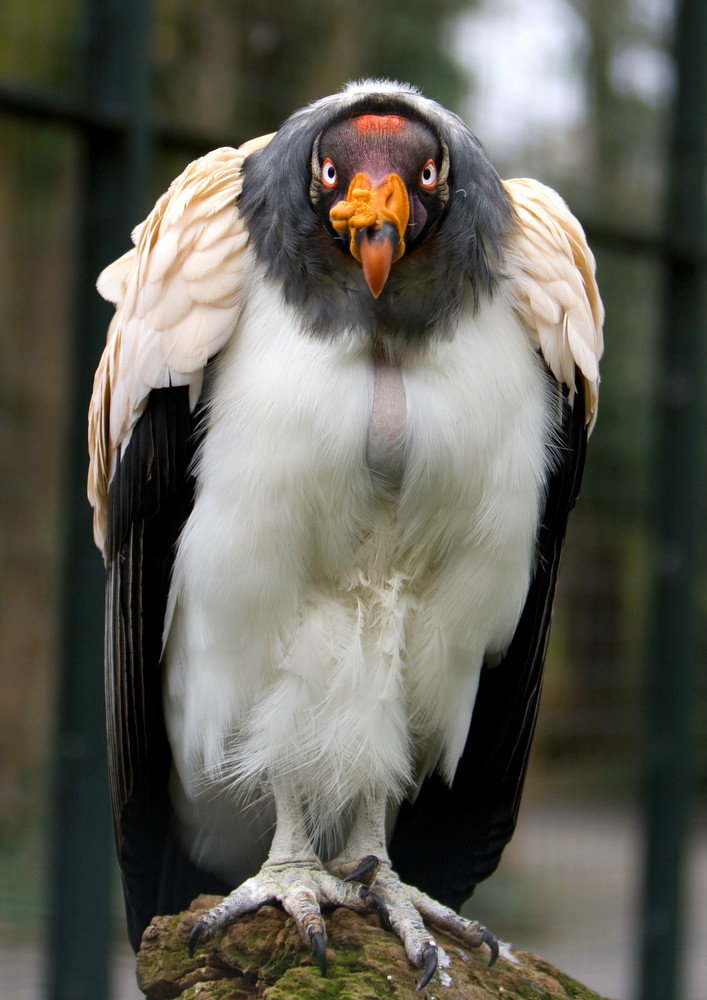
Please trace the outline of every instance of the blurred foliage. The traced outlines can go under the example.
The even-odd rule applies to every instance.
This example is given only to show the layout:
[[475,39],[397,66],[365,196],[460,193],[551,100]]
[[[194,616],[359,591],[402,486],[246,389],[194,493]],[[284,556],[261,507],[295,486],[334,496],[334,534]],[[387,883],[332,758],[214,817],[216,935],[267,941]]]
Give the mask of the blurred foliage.
[[618,4],[613,0],[568,0],[585,22],[589,43],[585,65],[589,109],[590,163],[593,191],[592,216],[596,221],[618,223],[627,228],[633,225],[654,228],[661,223],[667,102],[672,92],[673,72],[669,51],[671,21],[667,4],[627,2]]
[[316,98],[336,90],[350,80],[366,76],[387,77],[415,83],[428,93],[451,105],[460,97],[463,76],[444,45],[444,24],[451,14],[470,5],[464,0],[392,0],[386,3],[362,0],[353,8],[342,0],[322,4],[314,0],[262,0],[258,5],[241,0],[208,0],[197,5],[184,0],[162,0],[157,4],[155,61],[155,91],[158,116],[223,133],[234,130],[236,142],[275,129],[293,110]]
[[65,87],[75,83],[75,72],[80,41],[79,30],[82,6],[81,0],[4,0],[0,6],[0,80]]

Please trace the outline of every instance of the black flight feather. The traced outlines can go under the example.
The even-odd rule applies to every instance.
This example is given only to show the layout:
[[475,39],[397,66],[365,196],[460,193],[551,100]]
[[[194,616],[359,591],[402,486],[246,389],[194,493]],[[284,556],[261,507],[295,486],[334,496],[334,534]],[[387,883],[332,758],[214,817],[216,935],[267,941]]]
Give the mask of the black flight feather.
[[161,663],[162,633],[170,577],[176,542],[193,502],[193,481],[189,471],[197,441],[198,414],[190,414],[187,387],[153,390],[116,469],[110,488],[106,612],[106,702],[112,806],[117,850],[122,873],[130,942],[137,950],[143,930],[155,914],[177,912],[186,907],[194,896],[204,891],[225,893],[228,889],[212,876],[195,868],[179,848],[174,838],[169,793],[171,757],[163,716]]

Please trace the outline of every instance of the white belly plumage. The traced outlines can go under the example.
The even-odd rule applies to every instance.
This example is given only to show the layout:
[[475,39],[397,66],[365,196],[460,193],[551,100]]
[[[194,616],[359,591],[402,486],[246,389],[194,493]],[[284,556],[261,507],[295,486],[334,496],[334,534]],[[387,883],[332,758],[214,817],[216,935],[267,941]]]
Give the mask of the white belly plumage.
[[239,328],[219,361],[207,433],[200,456],[196,504],[180,541],[172,585],[166,639],[165,714],[180,786],[178,808],[194,856],[206,856],[228,877],[239,877],[231,812],[256,800],[266,803],[279,782],[299,792],[315,829],[326,830],[363,794],[399,799],[436,766],[450,779],[464,746],[484,654],[503,650],[512,636],[528,587],[555,412],[542,364],[502,292],[465,319],[450,339],[436,338],[402,358],[400,368],[377,375],[370,347],[359,334],[324,340],[301,333],[272,285],[255,283]]

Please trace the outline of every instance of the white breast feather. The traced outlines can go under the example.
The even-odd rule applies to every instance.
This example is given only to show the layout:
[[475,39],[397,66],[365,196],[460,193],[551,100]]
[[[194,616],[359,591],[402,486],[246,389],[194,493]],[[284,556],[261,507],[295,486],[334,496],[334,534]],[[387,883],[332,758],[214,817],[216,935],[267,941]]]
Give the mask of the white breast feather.
[[453,339],[436,341],[402,367],[407,405],[405,474],[398,501],[388,502],[377,493],[365,460],[374,370],[364,343],[354,335],[326,341],[301,334],[277,291],[256,268],[238,331],[220,360],[209,431],[200,460],[198,497],[181,541],[175,566],[166,648],[168,720],[179,776],[196,810],[221,787],[246,800],[261,795],[266,783],[284,782],[300,791],[318,828],[332,824],[359,794],[384,794],[398,799],[436,765],[450,780],[464,745],[484,653],[507,646],[523,604],[530,575],[552,418],[546,376],[521,324],[502,295],[473,317],[471,308]]

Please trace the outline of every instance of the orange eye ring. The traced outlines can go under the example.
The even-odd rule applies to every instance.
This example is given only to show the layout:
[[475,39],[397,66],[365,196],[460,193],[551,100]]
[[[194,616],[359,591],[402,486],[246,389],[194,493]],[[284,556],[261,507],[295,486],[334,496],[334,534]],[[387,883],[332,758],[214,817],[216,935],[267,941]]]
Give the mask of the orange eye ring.
[[421,170],[419,183],[421,187],[426,190],[433,190],[437,187],[438,173],[437,167],[433,159],[429,159]]

